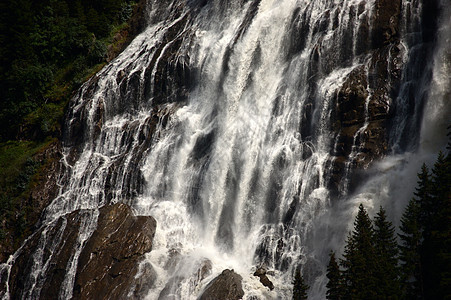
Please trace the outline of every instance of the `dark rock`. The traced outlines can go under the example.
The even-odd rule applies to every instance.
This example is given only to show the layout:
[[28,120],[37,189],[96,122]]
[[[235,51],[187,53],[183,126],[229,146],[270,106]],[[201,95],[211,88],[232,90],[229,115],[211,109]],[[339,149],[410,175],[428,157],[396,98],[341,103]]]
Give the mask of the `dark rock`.
[[372,161],[385,155],[388,149],[388,125],[392,117],[393,103],[398,91],[401,72],[403,49],[398,42],[391,42],[390,46],[386,45],[370,52],[370,59],[366,65],[355,68],[347,77],[340,88],[336,93],[333,105],[334,109],[331,115],[331,124],[332,130],[336,135],[334,148],[330,153],[335,157],[330,161],[329,172],[331,194],[334,194],[343,188],[341,181],[346,180],[347,188],[349,192],[355,184],[352,174],[355,170],[368,168]]
[[[137,299],[147,292],[146,287],[151,287],[156,276],[150,265],[144,265],[140,270],[138,264],[142,258],[143,254],[151,250],[153,237],[155,232],[156,222],[152,217],[133,217],[130,209],[125,203],[102,207],[98,219],[97,228],[87,242],[79,257],[74,290],[73,299],[126,299],[131,290]],[[62,285],[67,273],[67,267],[74,255],[77,248],[80,229],[93,217],[95,210],[78,210],[60,218],[52,224],[48,225],[47,229],[41,228],[30,237],[20,250],[12,266],[8,282],[9,286],[11,299],[21,299],[37,297],[43,299],[58,299],[61,295]],[[44,273],[37,278],[37,288],[32,289],[33,282],[29,282],[29,275],[34,269],[34,257],[37,252],[42,253],[41,264],[48,266]],[[140,280],[136,280],[135,275],[140,271]],[[53,241],[50,243],[41,243],[42,240]],[[145,286],[141,280],[146,280]]]
[[150,263],[143,263],[140,267],[135,279],[134,286],[131,290],[133,290],[132,297],[128,297],[128,299],[132,299],[134,296],[134,299],[144,299],[150,290],[155,287],[155,282],[157,275],[155,271]]
[[378,48],[383,46],[396,40],[399,34],[399,27],[401,8],[401,0],[377,0],[372,22],[372,42],[374,48]]
[[267,276],[267,271],[265,267],[263,266],[261,266],[257,268],[253,275],[258,277],[260,278],[260,282],[266,287],[267,287],[271,290],[275,289],[274,288],[274,285],[269,279]]
[[196,278],[197,282],[201,282],[204,279],[211,274],[212,270],[212,265],[211,261],[206,259],[206,260],[203,261],[200,267],[197,272],[197,276]]
[[241,282],[243,278],[232,270],[226,269],[218,276],[209,283],[199,299],[202,300],[235,300],[242,299],[244,293]]
[[290,24],[290,27],[286,38],[288,46],[288,55],[291,56],[301,52],[305,47],[309,31],[309,25],[306,20],[306,13],[300,14],[300,8],[297,8],[293,13]]
[[179,298],[179,296],[177,293],[177,287],[179,287],[184,277],[179,276],[175,276],[170,279],[166,284],[162,291],[161,291],[159,295],[158,300],[175,300]]
[[[32,297],[36,297],[44,299],[57,299],[65,276],[68,262],[74,253],[80,226],[84,218],[88,216],[90,212],[86,211],[77,211],[60,218],[52,224],[48,225],[48,229],[41,228],[30,237],[20,250],[12,266],[9,279],[10,295],[11,299],[27,299]],[[45,277],[38,277],[38,280],[43,280],[37,284],[42,286],[40,293],[36,289],[31,296],[33,282],[29,282],[29,275],[34,269],[34,255],[38,252],[42,252],[41,264],[47,264],[48,268],[45,273]],[[41,244],[39,240],[52,240],[52,244]]]
[[79,258],[77,274],[75,280],[73,299],[90,299],[95,295],[95,299],[122,299],[126,298],[135,280],[134,278],[138,270],[138,263],[143,254],[151,250],[157,222],[152,217],[132,217],[130,208],[123,203],[101,208],[97,227],[81,253]]
[[261,277],[260,275],[260,281],[264,286],[269,288],[271,290],[275,289],[273,284],[266,275],[262,275]]

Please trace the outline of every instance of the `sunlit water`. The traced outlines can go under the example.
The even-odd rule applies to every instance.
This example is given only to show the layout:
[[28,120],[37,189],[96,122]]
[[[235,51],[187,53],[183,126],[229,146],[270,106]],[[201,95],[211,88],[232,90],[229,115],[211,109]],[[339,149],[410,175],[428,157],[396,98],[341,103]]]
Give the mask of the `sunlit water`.
[[[443,146],[446,125],[450,118],[450,93],[449,10],[444,14],[435,53],[427,68],[433,76],[431,80],[408,70],[416,67],[411,58],[422,43],[417,40],[421,3],[403,1],[402,13],[410,16],[402,25],[400,66],[403,71],[399,95],[391,101],[398,103],[394,126],[390,136],[392,151],[380,161],[373,162],[366,171],[369,178],[350,194],[348,187],[353,164],[361,152],[360,138],[369,124],[368,108],[369,98],[365,104],[365,122],[355,136],[339,195],[332,194],[328,187],[336,135],[331,129],[332,100],[350,73],[360,66],[369,71],[370,58],[359,43],[360,29],[373,16],[375,1],[239,1],[207,1],[203,7],[197,1],[168,1],[164,4],[149,0],[149,26],[123,53],[86,84],[72,101],[67,121],[64,163],[68,169],[60,179],[61,193],[46,210],[44,225],[51,226],[58,217],[78,209],[94,209],[94,213],[86,213],[78,245],[82,246],[95,228],[98,208],[108,203],[127,202],[137,215],[152,215],[157,221],[157,230],[152,251],[146,255],[145,262],[151,264],[157,275],[155,282],[149,283],[150,289],[147,299],[157,299],[164,288],[178,299],[197,299],[207,283],[227,267],[242,275],[246,299],[287,299],[291,297],[291,281],[294,270],[300,266],[311,288],[309,292],[311,299],[323,299],[325,294],[325,268],[330,250],[342,251],[344,237],[350,228],[357,205],[362,202],[372,215],[383,204],[393,217],[400,215],[414,188],[416,172],[423,161],[432,162],[435,151]],[[158,64],[170,56],[170,64],[189,68],[192,82],[183,100],[171,101],[156,106],[158,90]],[[72,294],[79,248],[69,266],[59,298],[69,298]],[[420,108],[426,100],[417,98],[413,114],[402,109],[412,88],[413,80],[428,98],[424,111]],[[46,274],[46,264],[37,263],[30,277],[27,298],[38,297],[40,288],[37,278]],[[259,265],[265,265],[276,288],[272,292],[251,275]],[[83,140],[76,146],[71,139],[77,122],[82,124]],[[402,141],[422,119],[421,134],[416,132],[410,144]],[[206,264],[212,264],[211,272],[201,277],[199,271]],[[74,163],[70,158],[77,146],[81,154]],[[35,262],[42,261],[42,252],[36,251]],[[53,242],[46,240],[44,231],[40,247]],[[181,47],[172,47],[180,41]]]

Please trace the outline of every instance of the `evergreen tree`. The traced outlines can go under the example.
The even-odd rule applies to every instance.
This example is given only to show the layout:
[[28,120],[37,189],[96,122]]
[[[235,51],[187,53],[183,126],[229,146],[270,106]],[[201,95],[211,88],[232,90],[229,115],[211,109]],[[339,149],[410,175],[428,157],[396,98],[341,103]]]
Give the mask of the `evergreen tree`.
[[[439,224],[440,228],[436,234],[436,238],[441,242],[438,251],[439,264],[441,268],[439,271],[439,289],[444,300],[445,299],[451,299],[451,154],[449,151],[444,160],[443,167],[444,170],[441,185],[444,187],[442,203],[443,203],[441,211]],[[447,149],[451,151],[451,131],[448,132],[449,140]],[[434,182],[435,180],[435,173],[433,170]],[[450,130],[451,126],[447,128]]]
[[450,238],[451,226],[450,218],[451,208],[451,188],[449,154],[446,158],[440,151],[432,170],[432,179],[430,183],[430,204],[424,207],[427,218],[423,224],[424,230],[424,239],[421,253],[423,269],[424,287],[424,294],[427,299],[443,299],[447,297],[451,297],[451,276],[450,272],[451,264],[451,242]]
[[422,241],[422,235],[419,220],[420,209],[417,199],[412,198],[409,203],[404,212],[401,219],[400,231],[399,235],[401,242],[399,247],[400,249],[401,273],[401,281],[403,284],[403,295],[405,299],[423,299],[423,294],[422,271],[421,264],[420,249]]
[[337,262],[335,257],[335,253],[331,251],[330,256],[330,260],[327,269],[327,273],[326,275],[329,280],[326,286],[327,287],[326,298],[327,299],[334,300],[338,300],[342,299],[341,273]]
[[293,300],[307,300],[307,291],[309,288],[309,286],[305,284],[304,280],[301,273],[300,269],[296,269],[295,276],[293,282],[292,281],[293,287]]
[[423,163],[420,173],[417,174],[418,178],[416,190],[414,193],[416,201],[420,204],[420,212],[419,219],[422,229],[429,231],[430,221],[432,217],[431,214],[434,210],[434,204],[430,193],[431,191],[431,183],[429,171],[428,167]]
[[451,298],[451,244],[451,182],[450,155],[446,156],[440,151],[431,174],[424,163],[418,176],[418,184],[413,198],[409,203],[401,220],[400,235],[401,243],[400,247],[401,255],[400,254],[404,290],[406,299],[442,299]]
[[432,170],[431,197],[434,204],[433,209],[432,218],[432,222],[431,226],[433,231],[442,229],[449,223],[446,217],[447,213],[447,210],[451,195],[451,180],[450,155],[446,159],[444,155],[440,150],[437,159]]
[[399,273],[398,266],[398,246],[395,234],[395,230],[391,222],[387,221],[386,212],[381,206],[379,211],[374,219],[374,243],[376,258],[376,266],[375,273],[377,282],[376,284],[377,294],[380,299],[398,299],[400,295]]
[[376,292],[376,283],[375,272],[376,268],[375,251],[373,244],[374,235],[372,223],[367,213],[362,204],[360,204],[358,213],[354,223],[354,230],[349,234],[345,248],[344,259],[340,260],[343,268],[344,290],[344,299],[378,299]]

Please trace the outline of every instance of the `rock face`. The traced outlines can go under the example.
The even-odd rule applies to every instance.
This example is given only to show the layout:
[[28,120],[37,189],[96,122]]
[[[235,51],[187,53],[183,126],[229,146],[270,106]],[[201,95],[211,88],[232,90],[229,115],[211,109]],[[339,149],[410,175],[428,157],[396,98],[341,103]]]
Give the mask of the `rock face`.
[[210,282],[203,293],[199,299],[202,300],[235,300],[242,299],[244,293],[241,282],[243,278],[232,270],[226,269],[218,276]]
[[101,209],[98,222],[98,226],[96,230],[88,241],[79,258],[77,273],[75,280],[74,292],[73,299],[122,299],[126,298],[129,291],[128,287],[132,287],[134,281],[134,277],[137,272],[137,265],[143,254],[151,250],[156,227],[156,221],[150,217],[133,217],[129,208],[124,204],[117,204],[112,206],[107,206]]
[[[388,134],[390,121],[393,117],[393,103],[398,92],[401,76],[403,59],[405,48],[400,42],[399,35],[401,1],[378,0],[371,18],[360,26],[371,26],[371,44],[360,43],[357,53],[366,54],[369,59],[363,64],[352,70],[336,93],[334,98],[331,129],[336,135],[335,147],[331,152],[335,160],[331,163],[331,179],[329,188],[333,191],[341,191],[352,190],[353,186],[344,186],[343,178],[347,178],[349,170],[365,169],[375,160],[385,155],[389,147],[389,139]],[[357,173],[346,182],[354,186],[358,184]],[[360,32],[366,32],[368,28],[360,28]]]
[[[97,228],[86,242],[80,254],[76,271],[73,299],[120,299],[138,297],[143,294],[143,287],[139,286],[140,282],[135,282],[134,277],[138,271],[138,263],[142,258],[143,254],[151,250],[157,222],[151,217],[133,217],[130,209],[125,203],[102,207],[99,212]],[[58,219],[50,229],[38,231],[29,239],[21,250],[11,270],[9,278],[9,287],[11,299],[21,299],[33,297],[44,299],[56,299],[68,293],[64,289],[68,265],[77,248],[78,234],[81,227],[86,226],[85,220],[90,218],[96,212],[92,210],[79,210]],[[33,271],[34,263],[32,253],[41,252],[35,250],[40,249],[39,241],[43,238],[52,238],[55,242],[54,248],[42,249],[42,260],[48,267],[45,278],[37,278],[36,287],[30,291],[30,282],[24,282],[25,275]],[[150,267],[140,271],[147,274],[147,279],[150,284],[154,275]]]

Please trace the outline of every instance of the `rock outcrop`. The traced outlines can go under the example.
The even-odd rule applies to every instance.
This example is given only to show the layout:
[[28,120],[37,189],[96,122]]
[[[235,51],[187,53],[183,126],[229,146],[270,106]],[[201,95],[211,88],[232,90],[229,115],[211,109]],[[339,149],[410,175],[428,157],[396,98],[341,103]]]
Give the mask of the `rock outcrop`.
[[[332,151],[331,174],[330,187],[331,191],[346,192],[358,184],[359,170],[369,167],[371,162],[385,155],[389,147],[389,139],[388,134],[390,121],[393,117],[393,104],[398,93],[405,51],[399,40],[400,13],[401,5],[399,0],[394,1],[378,0],[371,18],[360,26],[371,26],[371,43],[360,49],[358,53],[365,54],[367,58],[363,63],[351,71],[335,94],[334,98],[331,128],[336,137],[335,145]],[[342,181],[345,177],[346,184]]]
[[139,260],[142,258],[143,254],[151,250],[157,222],[152,217],[133,217],[129,208],[124,204],[111,205],[101,208],[97,228],[80,254],[75,282],[73,299],[126,299],[129,291],[133,286]]
[[244,292],[242,288],[242,277],[238,274],[237,274],[232,270],[226,269],[218,276],[209,283],[199,299],[202,300],[236,300],[240,299],[244,296]]
[[267,287],[271,290],[275,289],[274,288],[274,285],[267,275],[267,271],[265,267],[263,266],[261,266],[257,268],[253,275],[258,277],[260,278],[260,282],[266,287]]
[[[114,205],[105,206],[100,209],[96,228],[81,250],[75,275],[75,283],[73,293],[73,299],[118,299],[131,298],[128,294],[140,296],[144,293],[139,281],[135,282],[134,278],[139,270],[138,264],[145,253],[151,250],[157,222],[151,217],[133,216],[130,209],[127,205],[119,203]],[[65,291],[66,285],[67,269],[75,253],[79,247],[79,233],[96,212],[92,210],[78,210],[56,220],[53,225],[38,231],[27,241],[16,258],[10,272],[9,281],[10,299],[38,298],[45,299],[55,299],[72,294],[72,291]],[[31,289],[32,282],[24,281],[25,275],[34,271],[36,258],[46,267],[45,278],[36,277],[35,288]],[[41,239],[51,239],[55,244],[42,246]],[[151,282],[151,278],[155,276],[151,269],[146,268],[147,279]],[[37,257],[40,253],[43,257]]]

